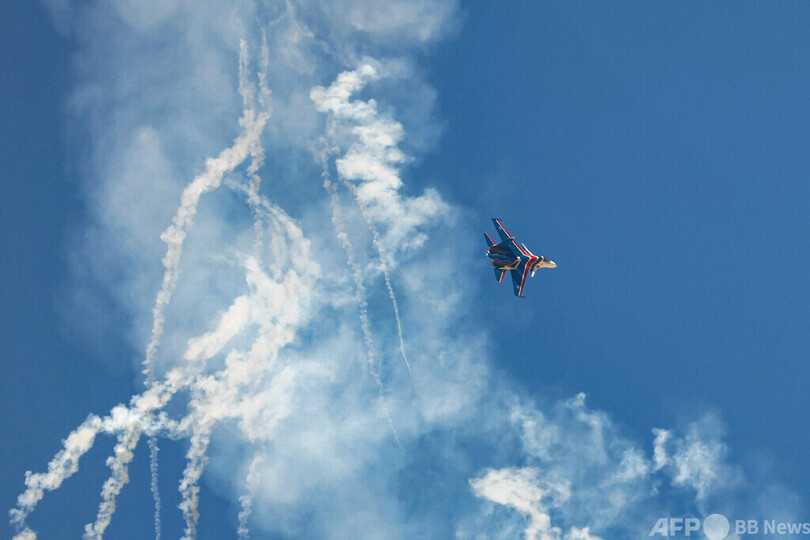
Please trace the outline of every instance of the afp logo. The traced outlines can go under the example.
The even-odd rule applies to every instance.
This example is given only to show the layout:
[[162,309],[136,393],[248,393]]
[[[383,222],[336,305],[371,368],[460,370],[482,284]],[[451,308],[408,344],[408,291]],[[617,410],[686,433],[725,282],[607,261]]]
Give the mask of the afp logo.
[[[687,518],[659,518],[649,533],[649,537],[658,536],[670,537],[678,535],[689,537],[701,529],[701,521],[697,518],[689,517]],[[730,525],[728,519],[724,516],[720,514],[710,514],[702,523],[703,534],[710,540],[722,540],[727,537],[730,529]]]

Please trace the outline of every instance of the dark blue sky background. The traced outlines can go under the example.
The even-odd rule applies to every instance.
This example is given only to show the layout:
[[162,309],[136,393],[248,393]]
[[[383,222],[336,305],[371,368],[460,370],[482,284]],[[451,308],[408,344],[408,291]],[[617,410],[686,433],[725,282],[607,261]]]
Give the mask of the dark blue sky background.
[[541,272],[527,287],[528,300],[510,302],[508,287],[496,287],[490,272],[482,270],[480,310],[494,310],[489,325],[509,353],[504,368],[533,388],[588,392],[592,406],[608,411],[642,438],[650,427],[674,425],[707,410],[717,412],[727,424],[731,452],[742,461],[761,451],[782,463],[778,469],[798,491],[810,481],[808,433],[802,428],[808,407],[810,334],[807,330],[810,185],[807,180],[810,78],[807,29],[810,11],[802,2],[777,3],[667,2],[580,3],[541,2],[528,4],[492,3],[466,5],[467,19],[458,38],[442,45],[433,59],[432,79],[437,88],[447,128],[439,149],[415,175],[435,178],[445,192],[480,216],[480,229],[490,229],[489,217],[500,217],[528,247],[557,261],[559,269]]
[[[424,57],[429,79],[438,91],[438,115],[445,128],[437,149],[404,175],[414,185],[436,185],[447,199],[466,208],[478,225],[468,233],[478,239],[497,216],[533,251],[556,260],[559,269],[541,272],[527,286],[527,300],[513,299],[510,285],[497,286],[483,256],[475,306],[497,342],[501,368],[540,396],[587,392],[591,406],[609,412],[636,440],[650,440],[650,428],[676,426],[711,410],[725,422],[732,461],[744,464],[764,456],[777,464],[767,473],[802,494],[810,483],[810,434],[807,430],[810,336],[808,330],[810,197],[808,141],[810,81],[810,5],[800,2],[717,2],[527,3],[481,2],[462,5],[466,17],[459,33]],[[2,483],[0,504],[11,509],[27,469],[41,470],[70,430],[92,412],[101,413],[136,392],[130,352],[122,342],[93,348],[69,335],[72,327],[59,319],[68,278],[69,243],[83,218],[70,127],[65,122],[65,103],[71,88],[70,41],[57,36],[38,3],[17,0],[0,5],[0,159],[2,354]],[[46,539],[91,521],[106,468],[87,465],[85,474],[70,478],[71,488],[48,496],[32,521]],[[146,452],[140,451],[108,536],[112,538],[144,538],[152,531]],[[210,520],[200,537],[232,536],[234,510],[204,487],[205,515],[227,514],[230,519]],[[162,467],[181,469],[183,446],[165,443]],[[87,463],[101,463],[113,444],[108,439],[88,456]],[[179,534],[180,518],[169,511],[164,531],[167,538]],[[119,363],[102,357],[102,351],[123,350]],[[57,511],[60,520],[37,519]],[[164,506],[172,509],[179,500],[165,499]]]

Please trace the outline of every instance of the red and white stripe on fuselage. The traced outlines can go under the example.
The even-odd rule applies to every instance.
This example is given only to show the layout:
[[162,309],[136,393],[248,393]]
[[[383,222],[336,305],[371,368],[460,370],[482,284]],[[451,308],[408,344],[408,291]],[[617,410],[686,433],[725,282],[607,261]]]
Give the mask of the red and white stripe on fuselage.
[[523,296],[522,293],[524,287],[531,268],[540,258],[532,254],[529,254],[529,259],[526,263],[524,267],[522,276],[521,281],[518,292],[518,296]]

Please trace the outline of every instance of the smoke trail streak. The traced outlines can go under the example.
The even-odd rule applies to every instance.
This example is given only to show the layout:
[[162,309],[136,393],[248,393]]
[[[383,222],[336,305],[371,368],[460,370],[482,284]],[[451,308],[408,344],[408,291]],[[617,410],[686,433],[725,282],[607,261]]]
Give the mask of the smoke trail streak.
[[[205,172],[193,179],[183,192],[181,199],[181,204],[176,213],[172,224],[160,237],[167,245],[167,252],[163,260],[165,271],[161,288],[157,295],[153,311],[152,336],[146,350],[146,356],[143,364],[147,388],[155,384],[154,361],[163,332],[166,311],[179,276],[179,266],[183,242],[193,221],[198,201],[204,193],[215,190],[221,182],[223,175],[233,170],[245,160],[249,153],[254,157],[249,170],[252,175],[261,165],[263,154],[255,150],[260,144],[260,136],[270,115],[269,109],[257,115],[252,106],[254,92],[253,87],[247,80],[248,58],[246,41],[242,40],[240,44],[239,67],[239,91],[243,98],[244,111],[239,123],[243,127],[243,131],[232,146],[224,151],[215,159],[207,160]],[[156,538],[160,540],[160,497],[157,489],[158,485],[157,440],[150,436],[150,470],[152,477],[152,492],[155,509],[155,524]],[[263,96],[269,92],[263,92]]]
[[[165,270],[161,288],[157,295],[153,311],[153,321],[152,334],[143,363],[147,389],[155,386],[154,361],[164,329],[165,313],[179,278],[183,242],[188,233],[197,210],[197,205],[202,195],[218,188],[225,174],[232,171],[248,157],[260,143],[261,134],[270,115],[269,110],[258,113],[250,106],[246,106],[238,123],[243,129],[232,146],[222,151],[217,158],[207,160],[205,171],[193,179],[181,194],[181,203],[170,225],[161,236],[161,240],[167,244],[167,252],[163,260]],[[90,538],[100,537],[108,525],[115,510],[115,499],[128,480],[128,465],[141,434],[140,430],[133,426],[125,434],[119,435],[119,442],[116,446],[114,455],[107,461],[113,473],[102,488],[102,500],[95,523],[86,525],[85,537]],[[253,93],[251,85],[243,83],[246,79],[247,51],[246,44],[243,40],[240,44],[240,90],[245,104],[250,104]],[[157,486],[157,452],[150,452],[150,469],[153,473],[153,482]],[[156,516],[155,529],[159,534],[159,497],[153,492]],[[166,403],[171,397],[171,393],[166,398]],[[151,413],[154,408],[143,412]]]
[[247,201],[254,215],[254,231],[255,235],[253,247],[254,256],[261,261],[264,242],[264,229],[261,216],[258,209],[260,205],[259,198],[259,194],[261,183],[261,178],[257,173],[264,162],[264,153],[261,145],[256,145],[251,150],[251,157],[252,159],[247,171],[251,178],[247,196]]
[[[268,388],[261,383],[268,377],[280,349],[288,344],[295,334],[287,331],[284,322],[263,311],[268,299],[263,297],[263,288],[271,283],[260,268],[256,260],[251,258],[246,261],[249,283],[253,283],[253,291],[247,301],[250,312],[257,313],[250,321],[261,326],[258,337],[246,355],[235,351],[228,356],[225,368],[212,376],[198,379],[189,406],[194,411],[181,421],[192,426],[191,445],[187,454],[188,465],[184,471],[180,487],[182,498],[181,508],[186,521],[185,540],[192,540],[196,535],[196,527],[199,517],[198,505],[199,481],[206,463],[205,453],[211,440],[211,430],[216,422],[227,418],[238,417],[244,422],[250,420],[249,408],[252,401],[263,393],[273,394],[273,384]],[[306,295],[303,291],[293,289],[286,292],[288,299]],[[288,271],[288,276],[298,273],[299,268]],[[312,284],[304,282],[301,287],[308,288]],[[219,347],[214,352],[220,352],[223,342]],[[284,380],[284,371],[278,377]],[[285,306],[272,306],[274,310]],[[283,281],[279,286],[284,287]]]
[[17,507],[10,511],[11,522],[19,533],[15,538],[28,538],[33,532],[25,526],[25,521],[27,517],[44,495],[44,490],[52,491],[58,489],[64,480],[78,471],[78,461],[93,445],[96,436],[102,428],[102,419],[95,415],[91,415],[63,441],[63,449],[58,452],[48,465],[48,473],[35,473],[27,472],[25,478],[26,490],[18,496]]
[[[316,87],[309,93],[319,111],[331,113],[327,128],[327,135],[333,146],[337,145],[337,119],[347,119],[357,123],[350,132],[359,139],[338,162],[338,175],[342,182],[352,193],[363,217],[372,233],[373,242],[378,254],[388,293],[392,302],[400,345],[400,350],[409,375],[413,373],[405,351],[400,312],[391,281],[388,260],[380,235],[357,188],[348,181],[353,178],[362,178],[368,185],[377,184],[370,190],[377,193],[377,200],[381,198],[380,193],[386,194],[388,204],[398,204],[391,193],[402,183],[392,165],[402,161],[405,156],[395,147],[402,128],[398,123],[378,118],[375,101],[350,100],[351,95],[379,76],[374,66],[365,63],[353,71],[341,73],[329,88]],[[325,148],[321,155],[323,169],[324,185],[331,196],[333,209],[333,221],[353,272],[365,342],[368,353],[370,370],[379,388],[381,399],[383,395],[383,386],[377,370],[367,312],[367,305],[361,270],[354,260],[351,244],[343,230],[337,190],[328,177],[328,159],[332,149]],[[393,430],[394,426],[383,398],[383,407]],[[362,163],[362,174],[356,175],[358,163]]]
[[[186,364],[167,373],[164,381],[158,381],[143,393],[132,398],[130,407],[118,406],[103,420],[93,416],[73,432],[65,442],[65,449],[57,455],[51,463],[47,474],[28,474],[26,481],[28,488],[19,498],[19,508],[11,511],[12,521],[25,539],[34,533],[25,526],[24,520],[43,495],[43,490],[57,489],[63,480],[78,470],[78,459],[91,447],[96,434],[100,431],[119,434],[114,456],[108,459],[108,464],[114,472],[103,487],[103,497],[96,523],[86,525],[85,538],[100,538],[108,525],[115,509],[115,498],[128,480],[127,468],[141,434],[145,429],[153,436],[161,425],[171,433],[181,434],[188,430],[181,425],[188,422],[188,417],[181,421],[180,427],[166,420],[165,415],[159,415],[159,422],[149,426],[154,411],[166,405],[178,390],[189,387],[206,360],[218,353],[230,337],[236,334],[247,321],[239,319],[248,306],[247,297],[238,297],[230,309],[222,316],[219,327],[215,331],[191,340],[184,356]],[[286,229],[304,247],[303,255],[304,261],[308,256],[308,244],[302,241],[291,221],[287,218]],[[249,382],[259,370],[255,364],[239,371],[246,374]],[[295,336],[287,332],[287,337],[277,343],[275,353]],[[263,208],[271,208],[267,201],[259,200]],[[196,471],[196,464],[191,461],[188,471]],[[192,448],[203,448],[207,445],[198,444]],[[291,273],[305,273],[295,268]],[[311,283],[304,283],[303,288],[309,287]],[[262,357],[255,355],[258,362]],[[293,290],[292,295],[300,294]],[[276,215],[282,215],[279,209]]]
[[[192,433],[192,443],[187,453],[187,464],[179,487],[182,497],[181,507],[186,523],[184,538],[189,540],[196,537],[196,529],[199,518],[199,481],[206,463],[205,453],[210,443],[213,421],[208,418],[205,422],[195,421]],[[264,229],[263,220],[268,217],[261,209],[262,198],[260,194],[261,178],[258,172],[264,162],[264,150],[259,138],[250,148],[251,161],[246,171],[251,180],[245,194],[249,206],[254,217],[254,228],[253,257],[261,262],[264,242]],[[243,105],[246,110],[255,105],[255,86],[249,81],[248,52],[246,43],[243,39],[240,43],[239,83],[239,92],[243,99]],[[265,36],[263,36],[262,53],[262,68],[259,72],[259,102],[269,110],[270,91],[266,84],[266,72],[269,60],[269,54]],[[204,406],[200,396],[192,399],[190,406],[198,408]]]
[[352,270],[353,278],[355,282],[356,297],[364,342],[366,348],[369,371],[378,388],[378,395],[382,405],[384,413],[398,445],[403,448],[384,396],[384,386],[377,367],[377,362],[374,344],[368,316],[368,308],[362,270],[355,260],[352,245],[342,226],[342,217],[340,211],[340,199],[333,183],[328,184],[326,180],[325,186],[332,196],[333,212],[333,222],[342,245],[347,255],[348,264]]
[[[257,116],[252,109],[245,109],[240,122],[244,129],[243,133],[237,138],[233,146],[225,150],[215,159],[206,161],[206,171],[191,182],[184,191],[181,198],[181,205],[173,219],[173,223],[160,238],[169,246],[163,262],[166,269],[161,289],[157,297],[153,311],[154,320],[151,340],[148,346],[144,366],[147,388],[155,384],[153,364],[163,330],[165,312],[179,277],[179,266],[183,242],[193,221],[199,199],[205,193],[217,188],[225,174],[233,170],[245,160],[248,154],[253,154],[252,168],[255,164],[255,171],[260,166],[262,154],[255,151],[262,131],[269,117],[269,112],[263,112]],[[152,486],[158,486],[157,467],[157,444],[155,440],[150,453],[150,469],[152,473]],[[155,506],[155,527],[157,538],[160,539],[160,525],[159,520],[160,504],[159,493],[153,488],[153,495]]]
[[[233,368],[237,363],[238,352],[232,352],[226,360],[226,367],[214,376],[197,378],[194,382],[192,398],[189,404],[191,412],[180,421],[191,430],[190,445],[186,455],[187,463],[179,487],[182,499],[180,506],[186,523],[183,539],[192,539],[196,537],[196,529],[199,518],[199,488],[198,484],[207,461],[205,453],[210,443],[212,430],[216,421],[230,414],[225,411],[233,411],[233,415],[239,414],[227,404],[215,402],[229,391],[236,392],[233,386],[226,381],[228,370]],[[189,343],[189,352],[199,351],[209,358],[219,353],[231,338],[243,329],[250,321],[250,312],[254,309],[253,302],[249,296],[239,296],[229,310],[230,314],[240,314],[238,321],[227,313],[222,317],[216,330]],[[257,376],[252,367],[246,370],[251,376]],[[219,411],[218,416],[212,416],[210,411]]]
[[378,252],[380,262],[387,290],[392,303],[399,338],[401,354],[410,376],[412,374],[410,365],[405,350],[401,319],[397,300],[391,282],[390,273],[386,253],[377,229],[368,215],[354,185],[343,179],[343,183],[353,194],[360,210],[362,216],[365,220],[372,234],[372,241]]
[[[63,441],[63,449],[50,461],[47,473],[26,473],[26,489],[18,498],[18,507],[10,511],[11,521],[19,533],[15,538],[36,538],[36,534],[26,526],[25,520],[44,495],[44,491],[52,491],[58,489],[64,481],[78,471],[78,460],[93,447],[96,436],[101,433],[118,435],[119,443],[115,448],[116,455],[126,452],[129,442],[125,440],[130,433],[146,431],[151,434],[163,431],[172,434],[177,432],[175,424],[163,415],[159,415],[157,419],[131,408],[119,404],[111,410],[109,415],[102,418],[92,414]],[[118,467],[118,462],[110,457],[107,464],[116,468],[113,475],[125,483],[126,469]],[[121,456],[123,461],[127,461],[127,456]]]
[[252,503],[258,479],[258,467],[266,460],[266,451],[263,447],[255,453],[248,468],[248,472],[246,476],[245,485],[246,493],[238,498],[241,506],[241,510],[238,516],[238,527],[237,532],[239,540],[249,540],[249,535],[248,520],[252,510]]
[[[377,251],[386,286],[393,308],[402,357],[410,375],[412,371],[406,354],[400,312],[391,281],[388,258],[377,228],[368,211],[366,200],[349,180],[356,178],[364,180],[367,186],[377,184],[372,190],[376,203],[381,201],[385,193],[390,199],[391,193],[402,184],[393,165],[405,159],[395,145],[401,135],[401,126],[395,122],[378,118],[375,101],[350,100],[351,94],[363,88],[368,82],[379,78],[377,71],[371,64],[363,64],[354,71],[341,73],[335,82],[327,89],[320,87],[313,89],[310,96],[319,110],[331,113],[332,117],[327,132],[335,145],[337,126],[335,119],[346,119],[357,123],[350,131],[359,139],[338,162],[338,176],[343,184],[351,191],[363,217],[372,233],[373,243]],[[362,173],[358,173],[357,163],[362,163]]]
[[182,495],[182,500],[179,506],[183,514],[186,524],[182,540],[193,540],[196,536],[197,525],[199,518],[199,480],[207,461],[205,453],[210,443],[213,426],[211,419],[194,422],[190,442],[191,443],[186,455],[187,463],[179,489]]
[[[192,222],[200,196],[206,192],[217,188],[223,175],[240,164],[246,156],[235,155],[233,160],[218,171],[212,169],[210,160],[206,164],[207,168],[206,173],[194,179],[183,193],[181,206],[178,210],[171,226],[164,233],[161,238],[169,247],[163,262],[166,269],[161,289],[157,296],[153,313],[153,325],[151,341],[148,345],[144,366],[147,387],[153,386],[155,379],[153,364],[163,331],[166,311],[179,276],[179,265],[183,241]],[[243,99],[243,116],[240,122],[247,132],[250,126],[257,124],[261,126],[254,136],[246,139],[247,146],[253,159],[249,169],[249,174],[254,174],[262,164],[263,154],[256,151],[263,126],[269,117],[269,109],[254,120],[255,89],[248,79],[249,58],[246,40],[240,40],[239,59],[239,92]],[[154,503],[154,523],[156,540],[160,540],[161,536],[158,452],[157,438],[152,434],[149,438],[150,456],[151,491]],[[106,501],[112,496],[111,513],[115,510],[114,498],[123,486],[114,482],[105,485],[104,496]],[[262,98],[270,95],[263,80],[262,91]],[[114,495],[108,496],[106,488],[109,484]],[[224,151],[217,160],[222,160],[226,157]],[[136,438],[132,440],[133,447],[138,442]]]
[[[177,391],[194,384],[208,394],[206,401],[195,397],[188,406],[197,411],[231,411],[228,415],[239,416],[239,408],[230,403],[214,403],[229,394],[239,395],[243,387],[263,378],[262,372],[273,364],[267,360],[275,356],[280,348],[288,344],[294,338],[294,332],[285,331],[284,325],[265,323],[269,330],[275,330],[284,337],[269,345],[265,336],[260,336],[251,350],[249,365],[236,366],[236,361],[227,362],[226,368],[212,378],[198,379],[196,374],[206,360],[219,353],[229,339],[241,330],[247,322],[244,316],[252,308],[247,296],[239,296],[221,318],[219,325],[215,330],[190,341],[184,357],[187,362],[184,367],[171,370],[164,381],[157,382],[144,393],[133,398],[131,408],[118,408],[136,418],[147,418],[152,412],[165,406]],[[181,506],[187,524],[184,538],[194,538],[199,514],[197,509],[199,489],[197,485],[206,461],[204,455],[210,440],[211,429],[217,417],[200,421],[200,414],[191,413],[182,420],[178,432],[184,433],[191,429],[191,446],[187,455],[188,462],[180,488],[183,498]],[[127,468],[143,428],[141,423],[130,422],[119,438],[114,454],[107,462],[114,472],[104,485],[103,496],[96,522],[86,526],[85,538],[100,538],[108,525],[115,510],[115,499],[128,480]],[[255,260],[247,262],[249,273],[261,273]],[[301,231],[287,218],[286,231],[291,234]],[[260,197],[258,207],[263,209],[272,208],[269,202]],[[296,235],[300,244],[304,246],[303,260],[308,259],[308,246]],[[290,297],[305,297],[304,291],[292,291]],[[294,268],[289,274],[305,273],[299,268]],[[262,317],[258,320],[273,321],[274,317]],[[308,288],[312,285],[305,281],[301,288]],[[275,216],[283,216],[282,211],[276,209]]]
[[[274,374],[279,351],[294,341],[297,331],[317,310],[307,309],[314,300],[314,285],[320,276],[320,268],[300,227],[280,208],[259,194],[261,179],[257,173],[265,160],[260,138],[271,111],[254,111],[255,89],[246,81],[247,53],[243,42],[240,57],[240,89],[245,107],[239,121],[242,131],[231,146],[206,162],[205,170],[186,186],[172,222],[160,238],[168,247],[163,259],[164,277],[154,304],[152,332],[143,365],[147,381],[145,391],[132,397],[128,406],[116,406],[106,418],[90,417],[66,439],[63,450],[50,462],[48,473],[26,475],[26,488],[11,515],[20,539],[36,538],[24,521],[47,490],[57,489],[66,478],[78,471],[78,459],[91,448],[99,431],[117,436],[114,451],[107,461],[112,473],[103,485],[96,521],[85,526],[84,538],[101,539],[115,513],[117,497],[129,479],[129,467],[142,434],[150,439],[151,487],[155,504],[155,536],[161,536],[157,434],[191,439],[180,489],[184,501],[181,506],[186,522],[186,539],[195,537],[198,518],[198,483],[207,460],[205,455],[216,422],[238,417],[242,431],[250,441],[268,441],[274,425],[284,416],[268,406],[267,399],[282,400],[295,372],[287,367]],[[254,216],[254,255],[243,261],[249,294],[236,297],[212,330],[189,340],[181,363],[157,379],[153,365],[164,329],[166,311],[179,278],[183,241],[190,232],[201,196],[218,188],[222,183],[244,194]],[[387,406],[375,355],[361,270],[354,257],[353,249],[343,229],[336,184],[325,185],[334,198],[337,215],[333,217],[339,235],[345,242],[350,266],[354,269],[369,367],[378,389],[382,410],[398,445],[403,447]],[[225,367],[213,375],[201,377],[209,361],[248,326],[258,334],[246,352],[231,351],[225,359]],[[162,410],[179,391],[190,390],[189,413],[179,421],[171,421]],[[239,530],[247,534],[247,520],[251,510],[254,480],[248,479],[248,493],[242,501]],[[251,156],[246,171],[251,181],[246,187],[225,177]],[[268,257],[266,272],[261,257],[264,231],[272,226],[274,233],[270,239],[274,257]],[[270,92],[260,75],[259,103],[268,106]],[[261,62],[266,71],[268,51],[264,45]]]
[[247,494],[239,497],[239,501],[241,506],[241,510],[238,516],[238,522],[237,535],[240,540],[249,540],[249,529],[247,524],[249,517],[252,512],[253,493]]
[[[184,471],[180,486],[182,500],[181,507],[186,522],[185,539],[194,539],[199,516],[198,505],[199,481],[206,463],[205,453],[210,442],[212,428],[217,421],[232,417],[240,417],[245,421],[250,417],[245,408],[263,392],[272,393],[272,383],[269,390],[262,383],[269,375],[279,351],[293,339],[296,327],[301,323],[293,299],[303,303],[309,298],[313,280],[319,276],[318,267],[312,264],[309,255],[309,243],[303,236],[299,227],[279,208],[271,203],[257,191],[261,180],[257,172],[264,153],[258,141],[251,151],[254,159],[247,170],[253,174],[249,186],[226,179],[226,186],[244,195],[254,215],[254,230],[258,236],[265,229],[264,222],[271,223],[280,234],[290,239],[297,249],[281,249],[292,257],[292,267],[284,271],[283,262],[278,258],[271,259],[271,269],[279,282],[274,283],[260,268],[260,248],[254,239],[254,256],[245,260],[246,277],[251,293],[238,299],[232,306],[234,313],[244,313],[236,325],[227,322],[224,315],[217,330],[189,343],[187,358],[203,352],[208,358],[220,352],[226,342],[249,323],[258,326],[258,336],[246,354],[235,351],[228,355],[225,368],[212,376],[196,379],[189,407],[193,411],[180,422],[192,426],[192,444],[187,454],[188,465]],[[285,379],[283,370],[278,378]]]
[[84,538],[88,540],[101,539],[105,530],[109,525],[116,508],[116,498],[125,484],[129,482],[128,466],[134,456],[134,451],[142,432],[142,426],[138,423],[133,423],[129,428],[118,436],[118,443],[114,446],[113,456],[107,459],[107,463],[112,472],[111,476],[106,480],[102,488],[102,501],[99,506],[99,510],[95,522],[85,526]]
[[265,30],[261,28],[262,39],[260,68],[258,72],[259,88],[259,105],[266,110],[270,110],[271,105],[270,100],[271,92],[268,83],[268,74],[270,59],[270,52],[268,44],[267,37]]
[[249,55],[247,42],[242,38],[239,45],[238,74],[238,93],[242,98],[243,106],[243,110],[250,110],[255,108],[255,86],[250,82],[249,73]]
[[[247,173],[251,181],[246,195],[248,203],[254,216],[254,230],[255,234],[253,248],[255,257],[260,260],[264,241],[264,231],[261,218],[258,211],[259,201],[259,194],[262,180],[258,173],[265,160],[264,149],[259,138],[250,148],[251,161],[247,168]],[[240,42],[239,69],[239,92],[243,101],[243,106],[245,110],[256,108],[256,88],[249,78],[249,56],[246,42],[243,38]],[[262,29],[261,66],[258,72],[259,85],[258,94],[259,105],[270,114],[270,90],[267,86],[267,77],[266,73],[269,65],[269,52],[265,33]]]
[[157,442],[157,438],[154,434],[150,434],[148,441],[150,452],[150,473],[151,477],[150,488],[153,497],[154,509],[154,520],[155,536],[156,540],[161,540],[161,501],[159,489],[158,460],[158,456],[159,448]]
[[[218,188],[225,174],[232,171],[245,160],[257,143],[270,115],[269,111],[258,114],[251,108],[245,108],[239,122],[243,129],[232,146],[222,151],[217,158],[207,160],[205,171],[193,179],[181,194],[181,203],[170,225],[161,236],[161,240],[168,246],[163,261],[165,270],[161,288],[157,295],[153,311],[152,337],[147,347],[146,357],[143,363],[143,371],[147,378],[147,387],[155,382],[154,359],[162,336],[166,310],[179,277],[179,265],[184,241],[197,210],[197,205],[202,195]],[[244,100],[249,95],[246,90]]]
[[[398,446],[404,450],[384,397],[384,387],[376,365],[373,340],[367,313],[361,268],[354,261],[353,251],[345,233],[340,234],[348,250],[350,264],[356,269],[355,278],[357,282],[364,339],[368,354],[369,370],[377,386],[383,412]],[[271,219],[284,228],[288,236],[293,239],[300,235],[300,229],[294,225],[285,213],[253,190],[252,186],[246,187],[242,184],[226,181],[226,185],[247,195],[253,210],[266,219]],[[243,369],[239,371],[252,373],[252,382],[262,380],[262,374],[268,370],[272,363],[266,361],[269,350],[258,355],[255,353],[267,347],[261,341],[261,336],[266,334],[266,330],[279,330],[268,326],[264,332],[260,332],[260,339],[254,344],[248,357],[254,359],[251,369]],[[306,250],[301,250],[297,261],[305,268],[310,268],[311,264],[308,259]],[[304,268],[295,268],[295,259],[294,266],[287,275],[298,276]],[[251,498],[241,500],[247,505],[243,510],[247,509],[245,520],[249,512]],[[335,208],[338,213],[336,226],[342,230],[338,204]],[[211,390],[216,386],[208,385],[209,399],[217,393]],[[271,317],[264,317],[259,320],[266,326]],[[303,290],[299,294],[291,296],[300,298],[303,294]],[[277,349],[271,353],[273,357],[277,354]],[[256,266],[253,270],[262,275]],[[300,250],[294,250],[292,254],[298,254]],[[256,365],[256,359],[262,361]],[[248,380],[241,383],[246,385]],[[220,411],[226,407],[219,407]]]
[[356,261],[353,246],[345,230],[340,207],[340,199],[335,184],[330,181],[328,165],[330,150],[325,148],[321,154],[322,166],[322,176],[324,180],[324,188],[330,193],[332,208],[332,221],[338,238],[347,256],[347,263],[350,268],[355,284],[355,293],[364,341],[366,347],[369,370],[378,388],[378,394],[383,406],[384,413],[398,444],[402,448],[400,440],[386,403],[384,396],[384,386],[378,371],[375,351],[368,313],[368,307],[362,269]]
[[[165,406],[176,392],[197,382],[197,387],[207,394],[207,399],[194,398],[188,406],[197,411],[231,411],[225,416],[239,416],[240,410],[235,404],[215,400],[235,399],[245,387],[263,379],[279,350],[293,339],[297,319],[279,322],[280,313],[269,314],[259,313],[255,319],[264,322],[266,330],[252,346],[247,365],[240,365],[232,356],[224,369],[212,377],[200,380],[196,374],[208,359],[219,353],[226,343],[248,323],[247,313],[258,306],[247,297],[239,296],[223,316],[215,330],[190,341],[185,355],[186,365],[169,371],[164,381],[158,381],[143,394],[133,397],[131,408],[117,407],[119,414],[146,419],[156,410]],[[180,488],[183,495],[182,509],[187,523],[186,538],[194,538],[198,516],[198,482],[205,464],[204,453],[210,441],[210,432],[214,422],[222,417],[209,418],[200,422],[200,414],[191,413],[182,420],[178,431],[182,433],[191,429],[191,446],[187,455],[188,462]],[[114,454],[107,462],[114,472],[104,485],[102,503],[95,523],[86,525],[85,538],[100,538],[108,525],[115,510],[115,499],[128,480],[127,468],[143,427],[141,422],[130,421],[119,438]],[[297,242],[302,249],[302,256],[299,263],[309,261],[308,244],[301,236],[300,230],[285,214],[259,195],[257,207],[263,216],[272,216],[283,225],[285,233]],[[247,281],[260,289],[270,283],[252,258],[246,263],[249,274]],[[288,298],[304,299],[311,284],[307,279],[299,283],[301,290],[289,290]],[[292,268],[287,275],[307,275],[306,268]],[[268,341],[266,333],[274,331],[281,337]],[[309,264],[310,279],[317,277],[317,271]],[[277,305],[274,309],[281,310],[291,306]]]

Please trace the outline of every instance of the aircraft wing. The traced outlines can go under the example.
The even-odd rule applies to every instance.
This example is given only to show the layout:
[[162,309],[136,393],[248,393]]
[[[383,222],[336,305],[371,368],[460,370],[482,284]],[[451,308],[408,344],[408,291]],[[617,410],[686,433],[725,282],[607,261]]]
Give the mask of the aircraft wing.
[[500,219],[492,218],[494,224],[502,241],[500,245],[508,246],[511,252],[516,256],[530,257],[533,255],[523,246],[518,244],[513,236],[511,236],[502,223]]
[[496,218],[491,218],[497,230],[500,237],[503,242],[509,242],[514,239],[508,232],[505,228],[501,222],[501,220]]

